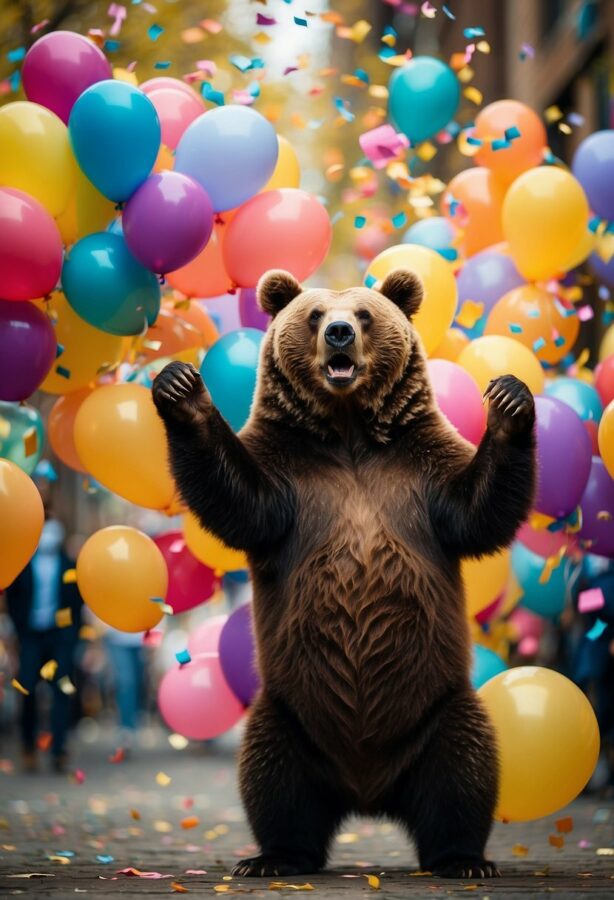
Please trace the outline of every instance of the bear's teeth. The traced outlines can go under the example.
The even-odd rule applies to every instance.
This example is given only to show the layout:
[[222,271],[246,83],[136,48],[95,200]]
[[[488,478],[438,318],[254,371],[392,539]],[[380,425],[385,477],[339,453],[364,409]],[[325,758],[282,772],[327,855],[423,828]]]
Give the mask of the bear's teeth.
[[354,371],[354,364],[347,368],[333,368],[329,363],[328,370],[328,374],[332,377],[351,377]]

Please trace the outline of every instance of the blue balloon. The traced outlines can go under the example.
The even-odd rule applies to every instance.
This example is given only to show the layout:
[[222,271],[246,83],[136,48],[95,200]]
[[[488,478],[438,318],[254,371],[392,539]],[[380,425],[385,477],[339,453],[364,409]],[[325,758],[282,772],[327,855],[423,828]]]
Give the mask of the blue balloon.
[[26,474],[31,475],[34,471],[41,457],[45,442],[45,437],[42,419],[39,412],[35,409],[18,403],[8,402],[0,402],[0,458],[9,460],[22,469]]
[[571,407],[583,421],[599,422],[603,412],[603,406],[598,392],[592,385],[575,378],[561,376],[547,383],[544,390],[546,395],[557,399]]
[[412,58],[406,66],[396,69],[389,82],[389,115],[394,126],[408,137],[414,144],[428,139],[446,126],[453,118],[458,108],[460,97],[460,84],[452,69],[439,59],[426,56],[419,56]]
[[209,196],[216,212],[231,209],[240,205],[253,196],[267,183],[275,168],[279,151],[277,138],[273,126],[259,113],[248,107],[236,105],[228,105],[208,111],[192,122],[181,137],[177,147],[174,170],[192,177],[201,184]]
[[478,644],[474,644],[471,675],[471,682],[473,687],[477,690],[485,683],[508,668],[500,656],[490,649]]
[[105,232],[98,232],[83,238],[72,247],[65,259],[62,271],[62,286],[67,300],[78,315],[90,324],[111,334],[128,336],[139,334],[156,321],[160,308],[160,285],[156,276],[140,264],[129,251],[122,235]]
[[71,144],[79,166],[92,183],[107,197],[115,202],[127,200],[146,179],[152,170],[160,147],[161,129],[157,112],[147,95],[128,83],[116,80],[106,80],[97,83],[85,90],[76,101],[71,112],[68,127]]
[[564,610],[568,601],[574,594],[581,567],[566,558],[551,571],[549,579],[540,585],[539,580],[546,565],[546,560],[530,550],[518,541],[512,546],[511,559],[513,573],[523,592],[520,605],[545,618],[556,621]]
[[417,221],[411,225],[402,238],[402,243],[420,245],[436,251],[447,259],[455,259],[457,254],[452,247],[452,242],[455,236],[454,229],[447,218],[436,216]]
[[212,396],[212,400],[234,431],[239,431],[248,419],[254,393],[261,342],[265,332],[251,328],[244,328],[225,334],[208,350],[200,368],[203,379]]

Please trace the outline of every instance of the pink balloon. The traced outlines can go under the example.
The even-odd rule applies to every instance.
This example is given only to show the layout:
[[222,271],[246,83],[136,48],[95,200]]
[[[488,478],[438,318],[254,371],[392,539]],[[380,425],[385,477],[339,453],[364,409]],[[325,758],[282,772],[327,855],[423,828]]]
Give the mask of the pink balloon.
[[540,639],[544,631],[545,619],[529,610],[519,606],[513,610],[508,620],[515,630],[520,640],[527,638]]
[[192,656],[207,653],[218,653],[219,647],[219,639],[224,626],[229,616],[221,614],[209,618],[199,625],[190,637],[188,641],[188,650]]
[[195,558],[187,547],[181,531],[171,531],[153,538],[167,564],[169,579],[166,601],[173,609],[174,614],[185,612],[203,603],[212,597],[219,584],[218,580],[212,570]]
[[210,238],[213,227],[213,209],[206,191],[190,177],[174,171],[164,171],[149,176],[130,198],[125,207],[122,219],[124,237],[131,252],[146,268],[158,273],[165,274],[183,266],[196,257]]
[[545,558],[557,555],[563,546],[571,550],[576,547],[577,543],[573,535],[566,534],[561,530],[555,532],[551,532],[546,529],[535,529],[526,521],[517,532],[516,537],[522,544],[534,553]]
[[161,682],[158,697],[159,710],[168,727],[187,738],[194,740],[205,740],[215,738],[232,728],[242,717],[245,709],[228,686],[222,671],[218,654],[208,653],[193,657],[190,663],[174,667],[166,673]]
[[11,188],[1,188],[0,193],[0,297],[7,300],[29,300],[44,296],[54,289],[59,279],[63,256],[62,239],[55,221],[39,202],[27,194]]
[[147,80],[139,85],[139,89],[148,95],[157,90],[172,88],[181,91],[185,94],[193,97],[196,96],[195,91],[187,84],[181,80],[168,76],[157,76]]
[[147,94],[158,114],[161,126],[161,142],[173,151],[187,127],[197,118],[205,112],[205,106],[201,99],[189,88],[187,93],[183,88],[188,86],[182,85],[179,89],[175,86],[158,88],[149,90]]
[[449,421],[465,439],[476,445],[480,442],[486,426],[486,414],[480,391],[471,375],[454,362],[441,359],[430,359],[427,363],[430,378],[439,407]]
[[257,194],[241,206],[227,228],[223,246],[224,263],[229,276],[238,287],[255,287],[261,275],[270,269],[281,268],[290,272],[299,280],[306,279],[315,271],[324,259],[329,248],[332,236],[331,224],[327,212],[319,200],[302,190],[287,188]]
[[97,82],[112,78],[112,69],[104,54],[93,42],[79,34],[67,31],[55,31],[38,39],[26,54],[22,71],[22,80],[27,98],[51,110],[67,125],[73,105],[84,90]]

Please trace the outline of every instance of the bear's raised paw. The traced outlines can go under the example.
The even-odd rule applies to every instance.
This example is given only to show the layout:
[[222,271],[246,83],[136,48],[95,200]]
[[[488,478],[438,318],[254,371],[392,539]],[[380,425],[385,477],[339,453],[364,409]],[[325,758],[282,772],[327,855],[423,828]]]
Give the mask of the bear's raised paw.
[[160,416],[164,419],[172,419],[186,423],[195,423],[201,420],[211,406],[210,396],[204,384],[199,371],[191,364],[175,361],[165,366],[154,380],[152,388],[152,396]]
[[527,431],[532,428],[535,420],[535,407],[533,395],[525,383],[512,375],[504,375],[490,381],[484,394],[484,399],[489,401],[488,420],[488,427],[491,432],[512,435]]

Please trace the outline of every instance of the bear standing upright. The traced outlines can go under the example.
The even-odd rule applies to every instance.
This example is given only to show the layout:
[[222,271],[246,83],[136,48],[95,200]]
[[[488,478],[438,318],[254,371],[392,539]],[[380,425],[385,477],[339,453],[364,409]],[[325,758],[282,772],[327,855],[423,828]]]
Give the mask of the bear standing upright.
[[265,275],[258,286],[259,304],[274,318],[263,341],[257,387],[250,418],[237,436],[215,408],[196,368],[175,361],[154,380],[153,397],[167,430],[172,471],[184,501],[206,527],[229,546],[247,551],[253,581],[255,631],[262,688],[249,715],[240,762],[240,783],[244,805],[261,853],[234,866],[235,875],[280,876],[315,872],[324,866],[332,837],[347,813],[387,815],[403,824],[416,843],[421,868],[443,876],[474,878],[499,874],[484,854],[497,799],[498,767],[493,730],[470,684],[470,643],[460,570],[461,557],[491,553],[509,544],[531,507],[534,488],[534,401],[527,387],[511,375],[500,377],[488,386],[488,427],[477,450],[461,438],[438,411],[427,375],[424,352],[411,320],[422,300],[422,282],[410,271],[393,271],[377,290],[361,287],[339,292],[302,288],[290,274],[276,270]]

